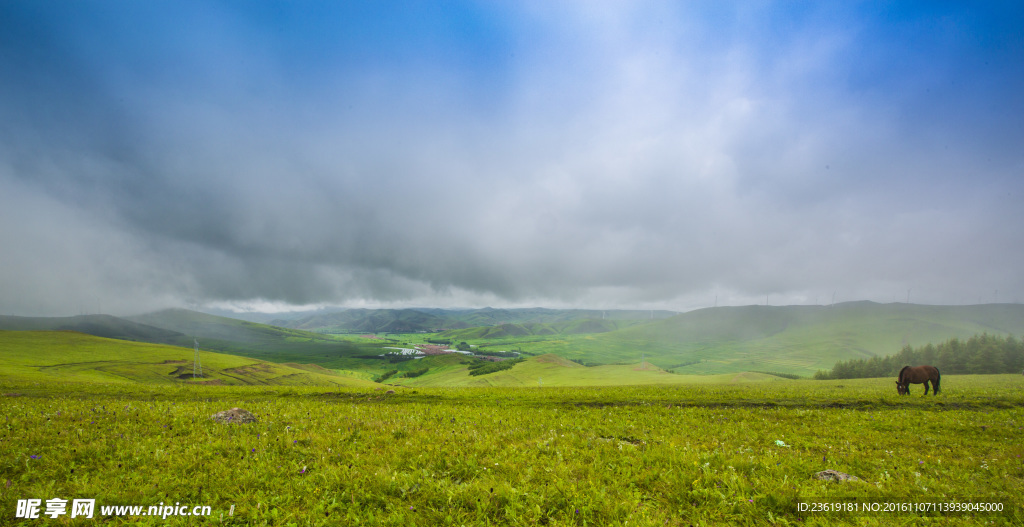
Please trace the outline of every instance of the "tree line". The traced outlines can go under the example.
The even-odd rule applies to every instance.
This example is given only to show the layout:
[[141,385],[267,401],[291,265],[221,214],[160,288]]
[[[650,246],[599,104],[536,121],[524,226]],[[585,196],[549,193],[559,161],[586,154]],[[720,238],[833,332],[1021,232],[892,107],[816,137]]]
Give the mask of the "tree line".
[[1021,373],[1024,368],[1024,342],[1011,336],[1004,337],[986,334],[972,336],[966,340],[954,338],[936,345],[930,344],[915,348],[904,346],[897,354],[885,357],[876,356],[868,359],[854,359],[838,363],[829,371],[819,371],[814,375],[814,379],[846,379],[896,376],[904,366],[931,365],[936,367],[944,374],[978,374]]

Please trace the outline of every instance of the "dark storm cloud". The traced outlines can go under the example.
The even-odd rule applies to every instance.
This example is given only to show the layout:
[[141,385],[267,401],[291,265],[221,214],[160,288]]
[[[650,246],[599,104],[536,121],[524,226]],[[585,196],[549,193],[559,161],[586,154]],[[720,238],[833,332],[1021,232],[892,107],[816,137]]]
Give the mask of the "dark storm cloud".
[[788,6],[786,10],[707,4],[678,12],[670,5],[560,5],[419,7],[391,19],[371,10],[276,4],[76,4],[62,8],[18,2],[6,4],[1,34],[0,181],[3,221],[0,242],[15,249],[0,268],[4,310],[28,314],[93,310],[129,312],[169,304],[212,302],[506,304],[699,307],[721,296],[721,303],[825,301],[838,289],[843,299],[889,300],[913,287],[916,301],[962,303],[1003,288],[1005,301],[1022,287],[1021,182],[1021,95],[1021,43],[1009,36],[1019,11],[992,7],[987,15],[856,6],[830,10]]

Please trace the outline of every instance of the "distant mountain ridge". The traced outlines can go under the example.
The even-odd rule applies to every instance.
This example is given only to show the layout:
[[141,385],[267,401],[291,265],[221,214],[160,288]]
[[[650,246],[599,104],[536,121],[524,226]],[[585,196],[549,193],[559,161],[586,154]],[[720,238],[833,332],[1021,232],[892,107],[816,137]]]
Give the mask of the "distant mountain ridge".
[[464,323],[450,318],[412,309],[350,309],[342,311],[310,315],[295,319],[274,319],[269,324],[280,327],[307,330],[327,330],[340,332],[393,333],[413,333],[423,331],[434,331],[440,329],[470,327]]
[[109,315],[80,315],[68,317],[34,317],[0,316],[0,330],[61,331],[73,331],[100,337],[132,341],[171,344],[179,342],[186,336],[179,332]]
[[[829,370],[838,361],[896,354],[904,345],[916,346],[986,333],[997,335],[1024,336],[1024,304],[996,304],[957,306],[939,306],[908,304],[884,304],[862,301],[825,306],[745,306],[706,308],[685,313],[666,319],[582,338],[532,342],[522,341],[521,350],[537,353],[554,353],[568,358],[606,364],[636,361],[641,353],[653,364],[685,374],[716,374],[743,371],[769,371],[809,376],[820,370]],[[515,343],[506,338],[497,345],[508,347]]]
[[[489,307],[480,309],[413,308],[401,309],[348,309],[341,311],[318,313],[296,318],[283,318],[271,320],[269,324],[282,327],[315,331],[386,333],[407,333],[452,330],[509,324],[551,324],[584,320],[605,321],[631,321],[664,319],[677,313],[661,310],[596,310],[529,308],[499,309]],[[594,328],[603,331],[609,330],[598,324]]]

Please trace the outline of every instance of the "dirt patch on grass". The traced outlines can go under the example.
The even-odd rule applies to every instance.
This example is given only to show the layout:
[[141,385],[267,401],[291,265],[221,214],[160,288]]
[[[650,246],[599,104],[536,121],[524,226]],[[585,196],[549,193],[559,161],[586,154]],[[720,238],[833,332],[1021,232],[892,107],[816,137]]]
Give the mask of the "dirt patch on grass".
[[271,373],[273,370],[273,366],[266,363],[257,363],[245,366],[223,370],[226,373],[241,375],[250,375]]

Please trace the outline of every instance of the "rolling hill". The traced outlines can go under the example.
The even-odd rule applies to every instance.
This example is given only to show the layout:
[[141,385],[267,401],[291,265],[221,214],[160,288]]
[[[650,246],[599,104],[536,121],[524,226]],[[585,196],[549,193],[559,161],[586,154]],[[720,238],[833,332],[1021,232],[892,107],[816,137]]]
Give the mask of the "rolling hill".
[[323,334],[244,321],[182,309],[168,309],[126,318],[131,321],[181,333],[186,337],[174,343],[184,346],[191,346],[193,336],[199,339],[201,348],[232,354],[280,362],[316,363],[330,368],[339,360],[356,355],[370,353],[379,353],[380,343],[357,343]]
[[130,321],[175,332],[189,337],[259,344],[293,338],[321,341],[333,341],[333,339],[315,333],[244,321],[182,309],[167,309],[151,313],[124,318]]
[[7,381],[33,381],[46,380],[100,382],[133,382],[167,384],[276,385],[362,386],[373,387],[376,383],[347,376],[342,376],[328,370],[305,367],[300,368],[248,358],[201,351],[202,378],[193,378],[194,349],[105,338],[68,331],[0,331],[0,379]]
[[[905,345],[916,346],[979,334],[1024,335],[1024,305],[998,304],[968,306],[936,306],[851,302],[833,306],[751,306],[707,308],[661,319],[577,318],[567,310],[467,310],[457,315],[467,320],[482,316],[492,320],[509,316],[563,318],[546,322],[514,322],[453,330],[433,336],[468,342],[485,351],[520,349],[526,357],[548,355],[561,357],[567,365],[555,370],[551,362],[529,360],[505,372],[469,378],[461,357],[434,357],[397,364],[383,357],[383,347],[416,343],[344,337],[260,324],[179,309],[166,310],[124,319],[102,316],[52,318],[0,317],[0,329],[74,330],[122,340],[176,345],[191,349],[193,335],[199,339],[201,349],[286,364],[316,364],[320,367],[357,371],[367,379],[397,368],[401,371],[429,366],[429,372],[417,378],[397,381],[411,385],[535,384],[537,376],[562,385],[672,382],[696,375],[733,375],[743,372],[768,372],[812,376],[816,371],[830,369],[838,361],[895,354]],[[656,375],[646,370],[630,373],[642,359],[663,372]],[[435,314],[408,310],[409,320],[436,320]],[[309,367],[298,368],[310,374]]]
[[917,346],[982,333],[1024,335],[1024,305],[1002,304],[967,306],[936,306],[851,302],[830,307],[816,306],[754,306],[709,308],[690,312],[650,323],[599,334],[559,336],[542,340],[521,337],[485,338],[467,341],[472,344],[487,345],[495,349],[517,347],[524,351],[537,354],[550,353],[592,364],[637,363],[642,356],[657,366],[686,374],[721,374],[745,371],[770,371],[809,376],[818,370],[830,369],[837,361],[896,353],[905,345]]
[[548,323],[504,323],[496,325],[444,331],[437,334],[437,338],[450,339],[454,342],[484,339],[502,339],[531,336],[548,337],[558,335],[572,335],[604,333],[640,324],[649,323],[649,320],[624,320],[578,319]]
[[181,309],[168,309],[137,316],[122,318],[105,315],[91,315],[72,317],[39,318],[6,316],[0,318],[0,330],[50,330],[75,331],[96,336],[124,340],[174,345],[191,348],[194,338],[198,338],[201,349],[268,360],[276,362],[315,363],[328,367],[347,368],[348,363],[342,364],[346,358],[357,355],[378,353],[383,342],[356,342],[328,335],[249,322]]
[[69,317],[32,317],[0,316],[0,330],[30,330],[73,331],[103,337],[124,340],[158,343],[173,343],[181,341],[186,336],[179,332],[140,323],[108,315],[82,315]]

